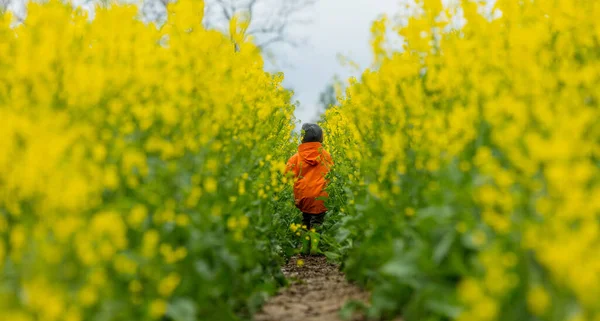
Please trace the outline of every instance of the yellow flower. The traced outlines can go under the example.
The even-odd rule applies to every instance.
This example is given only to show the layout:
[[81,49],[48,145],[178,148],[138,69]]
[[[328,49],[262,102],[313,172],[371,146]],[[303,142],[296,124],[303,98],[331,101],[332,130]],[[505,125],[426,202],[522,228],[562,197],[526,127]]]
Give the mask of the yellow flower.
[[137,293],[142,291],[143,287],[141,283],[137,280],[134,280],[129,283],[129,290],[133,293]]
[[184,259],[187,255],[188,253],[187,248],[183,247],[178,247],[175,251],[174,255],[175,255],[177,261]]
[[233,230],[237,229],[238,225],[238,221],[236,217],[232,216],[227,219],[227,227],[229,230]]
[[81,315],[81,311],[80,311],[76,308],[70,308],[66,313],[64,317],[64,320],[67,321],[80,321],[83,319]]
[[0,240],[0,269],[2,268],[4,263],[4,259],[6,255],[6,249],[4,243],[4,241]]
[[298,267],[302,267],[304,264],[304,260],[300,259],[299,258],[296,262],[296,263]]
[[474,304],[473,312],[477,318],[477,320],[494,320],[498,313],[498,304],[492,299],[488,297],[484,297],[479,301]]
[[128,218],[128,223],[133,227],[139,227],[141,224],[146,218],[148,214],[148,210],[147,209],[144,205],[139,204],[137,205],[136,205],[132,208]]
[[79,300],[83,306],[90,306],[94,304],[98,301],[98,297],[97,290],[92,287],[88,286],[86,286],[79,291]]
[[164,297],[169,297],[179,284],[180,282],[180,277],[179,275],[175,273],[171,273],[165,278],[161,280],[158,286],[158,293]]
[[472,279],[466,279],[460,283],[458,289],[458,293],[462,301],[468,303],[472,303],[478,301],[482,298],[484,294],[482,289],[480,285],[476,281]]
[[194,187],[190,192],[187,199],[186,204],[187,206],[191,208],[196,206],[202,195],[202,189],[198,187]]
[[150,315],[153,319],[157,319],[161,317],[165,314],[167,309],[167,302],[161,299],[156,299],[150,303],[149,309],[149,313]]
[[158,232],[155,230],[149,230],[144,233],[142,243],[142,255],[148,258],[150,258],[155,255],[156,249],[157,244],[158,246],[160,236]]
[[204,180],[204,190],[208,193],[215,193],[217,190],[217,182],[215,178],[213,177],[209,177]]
[[114,262],[115,270],[123,274],[133,274],[135,273],[138,266],[136,262],[134,260],[130,259],[124,255],[119,255],[115,258]]
[[26,232],[25,228],[21,225],[17,225],[12,228],[10,232],[10,243],[12,247],[16,250],[17,250],[21,249],[24,245],[26,240]]
[[540,285],[536,285],[528,291],[527,296],[527,305],[530,311],[536,315],[541,316],[545,314],[550,303],[550,298],[548,294],[544,288]]
[[116,189],[119,183],[119,178],[117,170],[115,167],[108,167],[104,172],[104,184],[106,188],[111,189]]
[[183,227],[187,226],[189,224],[190,220],[188,215],[184,214],[178,214],[175,219],[177,225]]

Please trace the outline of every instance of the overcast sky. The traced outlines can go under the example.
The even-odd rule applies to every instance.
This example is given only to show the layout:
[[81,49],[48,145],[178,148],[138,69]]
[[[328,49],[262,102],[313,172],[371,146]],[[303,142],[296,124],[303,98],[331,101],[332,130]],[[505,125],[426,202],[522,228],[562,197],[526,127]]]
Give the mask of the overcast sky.
[[296,119],[305,122],[313,121],[317,119],[319,112],[318,98],[320,93],[333,78],[336,74],[343,80],[353,75],[357,76],[361,73],[354,72],[347,66],[342,66],[336,55],[341,54],[348,57],[358,64],[363,69],[367,68],[372,61],[370,41],[370,31],[371,23],[383,13],[387,13],[392,16],[400,10],[401,0],[319,0],[311,10],[313,21],[296,32],[306,37],[308,44],[292,49],[276,50],[277,59],[284,61],[278,69],[283,71],[285,75],[284,85],[295,91],[295,99],[301,103],[296,110]]

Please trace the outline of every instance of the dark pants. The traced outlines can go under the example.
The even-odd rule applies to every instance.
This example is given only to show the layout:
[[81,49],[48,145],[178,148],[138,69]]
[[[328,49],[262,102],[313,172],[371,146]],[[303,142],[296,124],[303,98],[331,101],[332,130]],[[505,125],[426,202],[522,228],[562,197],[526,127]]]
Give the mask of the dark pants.
[[302,221],[309,231],[313,226],[313,225],[317,225],[319,226],[323,224],[326,213],[326,212],[318,214],[303,213],[303,219]]

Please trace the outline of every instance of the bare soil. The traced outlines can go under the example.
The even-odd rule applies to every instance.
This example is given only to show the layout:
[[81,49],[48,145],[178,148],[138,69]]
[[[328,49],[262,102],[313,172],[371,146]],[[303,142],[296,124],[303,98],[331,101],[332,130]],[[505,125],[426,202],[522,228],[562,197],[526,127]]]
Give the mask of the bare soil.
[[[287,265],[282,268],[283,273],[293,283],[289,287],[282,289],[279,294],[271,298],[263,307],[262,311],[255,315],[255,321],[336,321],[340,320],[338,312],[348,300],[359,300],[367,303],[368,296],[367,292],[348,282],[337,266],[328,262],[324,256],[310,256],[302,257],[298,256],[290,259]],[[298,263],[299,258],[305,262],[301,267]]]

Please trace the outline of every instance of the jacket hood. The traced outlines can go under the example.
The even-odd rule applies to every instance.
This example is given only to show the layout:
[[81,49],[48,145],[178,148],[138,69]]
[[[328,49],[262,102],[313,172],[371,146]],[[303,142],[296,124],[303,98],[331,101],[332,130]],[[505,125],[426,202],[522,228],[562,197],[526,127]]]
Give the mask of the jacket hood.
[[302,143],[298,148],[298,153],[302,161],[307,164],[312,166],[317,165],[320,161],[322,144],[319,142],[310,142],[308,143]]

